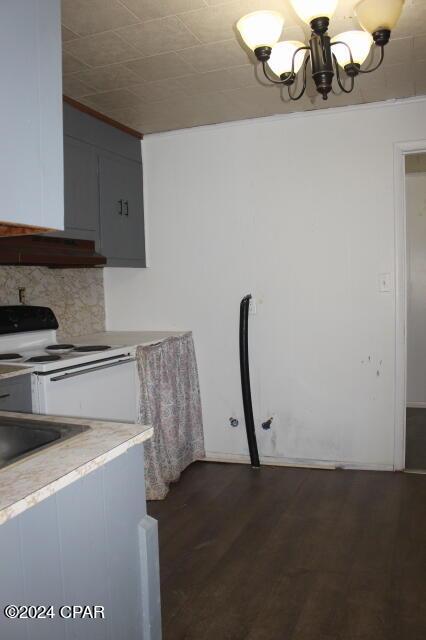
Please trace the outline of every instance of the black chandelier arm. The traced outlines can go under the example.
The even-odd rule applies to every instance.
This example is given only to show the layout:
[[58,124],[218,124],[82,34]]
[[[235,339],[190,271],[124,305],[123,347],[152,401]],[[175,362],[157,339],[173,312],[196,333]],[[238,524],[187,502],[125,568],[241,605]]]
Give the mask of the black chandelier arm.
[[288,88],[288,94],[290,98],[292,101],[296,101],[300,99],[304,94],[306,89],[307,83],[307,67],[310,60],[310,56],[309,54],[304,62],[303,71],[303,80],[302,87],[298,95],[296,96],[292,95],[290,88],[289,86]]
[[[301,51],[309,51],[311,54],[311,50],[310,46],[303,46],[298,48],[297,48],[294,53],[292,59],[292,68],[291,73],[294,74],[295,61],[297,54]],[[306,60],[310,60],[310,55],[308,55],[305,61],[305,65],[307,65],[307,64]]]
[[294,66],[295,58],[298,52],[305,50],[310,52],[311,50],[310,46],[304,46],[297,48],[293,55],[293,59],[292,63],[293,69],[294,71]]
[[[357,73],[354,75],[358,75],[358,73],[364,74],[371,73],[375,71],[380,67],[383,62],[384,58],[384,45],[376,45],[381,48],[380,58],[377,64],[373,68],[369,69],[364,69],[366,70],[361,69],[359,65],[356,66]],[[347,49],[349,53],[350,57],[350,67],[354,67],[352,52],[349,46],[346,42],[340,41],[333,41],[330,46],[332,47],[338,44],[344,45]]]
[[282,85],[286,84],[281,80],[276,80],[270,77],[269,76],[266,69],[266,64],[268,64],[264,61],[262,61],[262,66],[263,72],[265,76],[268,81],[274,84]]
[[[306,50],[310,51],[310,46],[302,46],[297,49],[294,53],[292,59],[292,66],[291,71],[286,73],[287,78],[285,79],[276,80],[272,78],[268,75],[266,67],[268,61],[262,61],[263,72],[268,81],[274,84],[285,85],[293,84],[296,75],[294,70],[295,66],[295,62],[296,56],[300,51]],[[309,55],[307,59],[309,60]]]
[[348,94],[352,92],[354,88],[355,81],[353,75],[351,78],[351,84],[349,89],[346,89],[342,82],[340,74],[339,64],[335,55],[336,54],[332,54],[333,59],[335,67],[336,77],[337,82],[339,87],[343,92]]
[[379,68],[383,62],[384,58],[384,45],[379,45],[381,50],[379,62],[374,67],[370,69],[364,70],[360,68],[359,73],[365,74],[373,72]]
[[[339,44],[342,45],[343,45],[347,48],[350,58],[350,64],[351,66],[355,64],[354,63],[351,49],[347,43],[342,41],[333,41],[332,43],[331,41],[330,47],[332,47]],[[334,54],[333,53],[333,58],[336,58]]]

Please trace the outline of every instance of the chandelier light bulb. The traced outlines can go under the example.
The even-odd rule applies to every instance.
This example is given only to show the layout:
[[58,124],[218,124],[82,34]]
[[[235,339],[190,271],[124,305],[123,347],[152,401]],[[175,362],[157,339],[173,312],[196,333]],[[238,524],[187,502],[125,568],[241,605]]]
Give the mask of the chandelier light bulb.
[[[305,47],[304,43],[297,41],[284,41],[282,42],[278,42],[273,48],[268,64],[273,73],[279,77],[285,73],[289,73],[292,71],[293,57],[295,53],[300,47]],[[301,67],[305,58],[306,50],[302,50],[297,53],[294,62],[294,73],[297,73]]]
[[260,47],[273,47],[278,41],[281,35],[284,24],[284,17],[276,11],[264,11],[257,11],[246,15],[237,22],[237,28],[240,33],[243,40],[248,47],[253,51]]
[[343,44],[335,44],[332,47],[332,52],[336,57],[339,65],[343,68],[351,63],[351,57],[348,48],[349,47],[352,54],[353,63],[360,65],[365,61],[369,54],[373,40],[371,35],[365,31],[357,30],[344,32],[332,38],[331,43],[344,42],[347,46]]
[[331,18],[335,11],[337,6],[338,0],[290,0],[295,11],[303,21],[309,24],[316,18]]
[[400,17],[404,4],[404,0],[361,0],[355,7],[355,13],[363,29],[371,33],[385,29],[392,31],[396,25]]

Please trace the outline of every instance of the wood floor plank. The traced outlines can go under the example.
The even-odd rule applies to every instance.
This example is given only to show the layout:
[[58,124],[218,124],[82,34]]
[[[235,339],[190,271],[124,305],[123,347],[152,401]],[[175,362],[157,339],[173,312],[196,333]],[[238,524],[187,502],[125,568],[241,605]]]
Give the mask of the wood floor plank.
[[256,471],[245,465],[226,465],[214,463],[196,463],[187,470],[164,502],[150,503],[149,512],[159,520],[164,640],[424,640],[426,636],[426,476],[352,471],[328,471],[264,467]]
[[[303,480],[305,473],[296,471],[289,479],[286,487],[282,487],[275,482],[275,475],[272,469],[261,475],[247,467],[241,467],[240,482],[234,484],[232,491],[227,491],[215,509],[211,511],[209,519],[203,519],[194,537],[190,534],[193,545],[183,557],[181,567],[170,577],[174,588],[169,590],[167,580],[164,584],[165,604],[171,615],[171,620],[176,634],[175,620],[178,615],[181,625],[191,626],[194,622],[194,618],[190,613],[197,610],[197,619],[210,615],[205,611],[211,608],[213,602],[223,596],[227,598],[224,586],[231,582],[232,592],[236,591],[233,584],[235,570],[246,571],[246,562],[241,565],[233,562],[235,556],[240,556],[240,548],[246,546],[247,536],[246,528],[257,528],[257,544],[252,552],[254,556],[271,532],[265,519],[265,510],[262,506],[265,494],[269,495],[268,510],[276,520],[288,501],[295,498],[298,487]],[[213,600],[209,597],[205,603],[203,586],[206,581],[217,586]],[[185,607],[185,611],[175,609],[172,603],[177,593],[181,599],[180,605]],[[253,542],[253,532],[249,531],[248,536]],[[232,566],[234,571],[227,571],[227,566]],[[257,519],[260,515],[261,522],[257,523]]]

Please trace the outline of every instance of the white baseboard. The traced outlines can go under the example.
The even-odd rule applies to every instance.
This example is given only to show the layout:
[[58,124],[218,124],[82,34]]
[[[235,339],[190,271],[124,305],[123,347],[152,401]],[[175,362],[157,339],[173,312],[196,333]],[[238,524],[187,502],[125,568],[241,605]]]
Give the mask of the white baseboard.
[[[261,456],[261,465],[275,466],[332,470],[338,469],[382,471],[394,471],[393,465],[389,465],[378,463],[373,463],[353,462],[329,461],[268,456]],[[249,455],[212,452],[207,451],[203,461],[214,462],[244,464],[250,464],[250,459]]]
[[406,404],[407,408],[426,408],[426,402],[408,402],[408,400]]
[[352,463],[344,462],[342,463],[337,463],[337,467],[347,470],[382,471],[389,472],[393,472],[396,470],[392,464],[374,463],[366,463],[362,462],[358,463]]

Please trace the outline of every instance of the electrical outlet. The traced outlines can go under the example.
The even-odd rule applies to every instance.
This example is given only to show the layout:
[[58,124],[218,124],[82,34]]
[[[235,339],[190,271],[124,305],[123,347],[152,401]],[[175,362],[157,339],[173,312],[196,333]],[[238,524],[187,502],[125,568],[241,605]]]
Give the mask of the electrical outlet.
[[258,312],[257,311],[256,299],[252,297],[249,302],[249,314],[254,315]]

